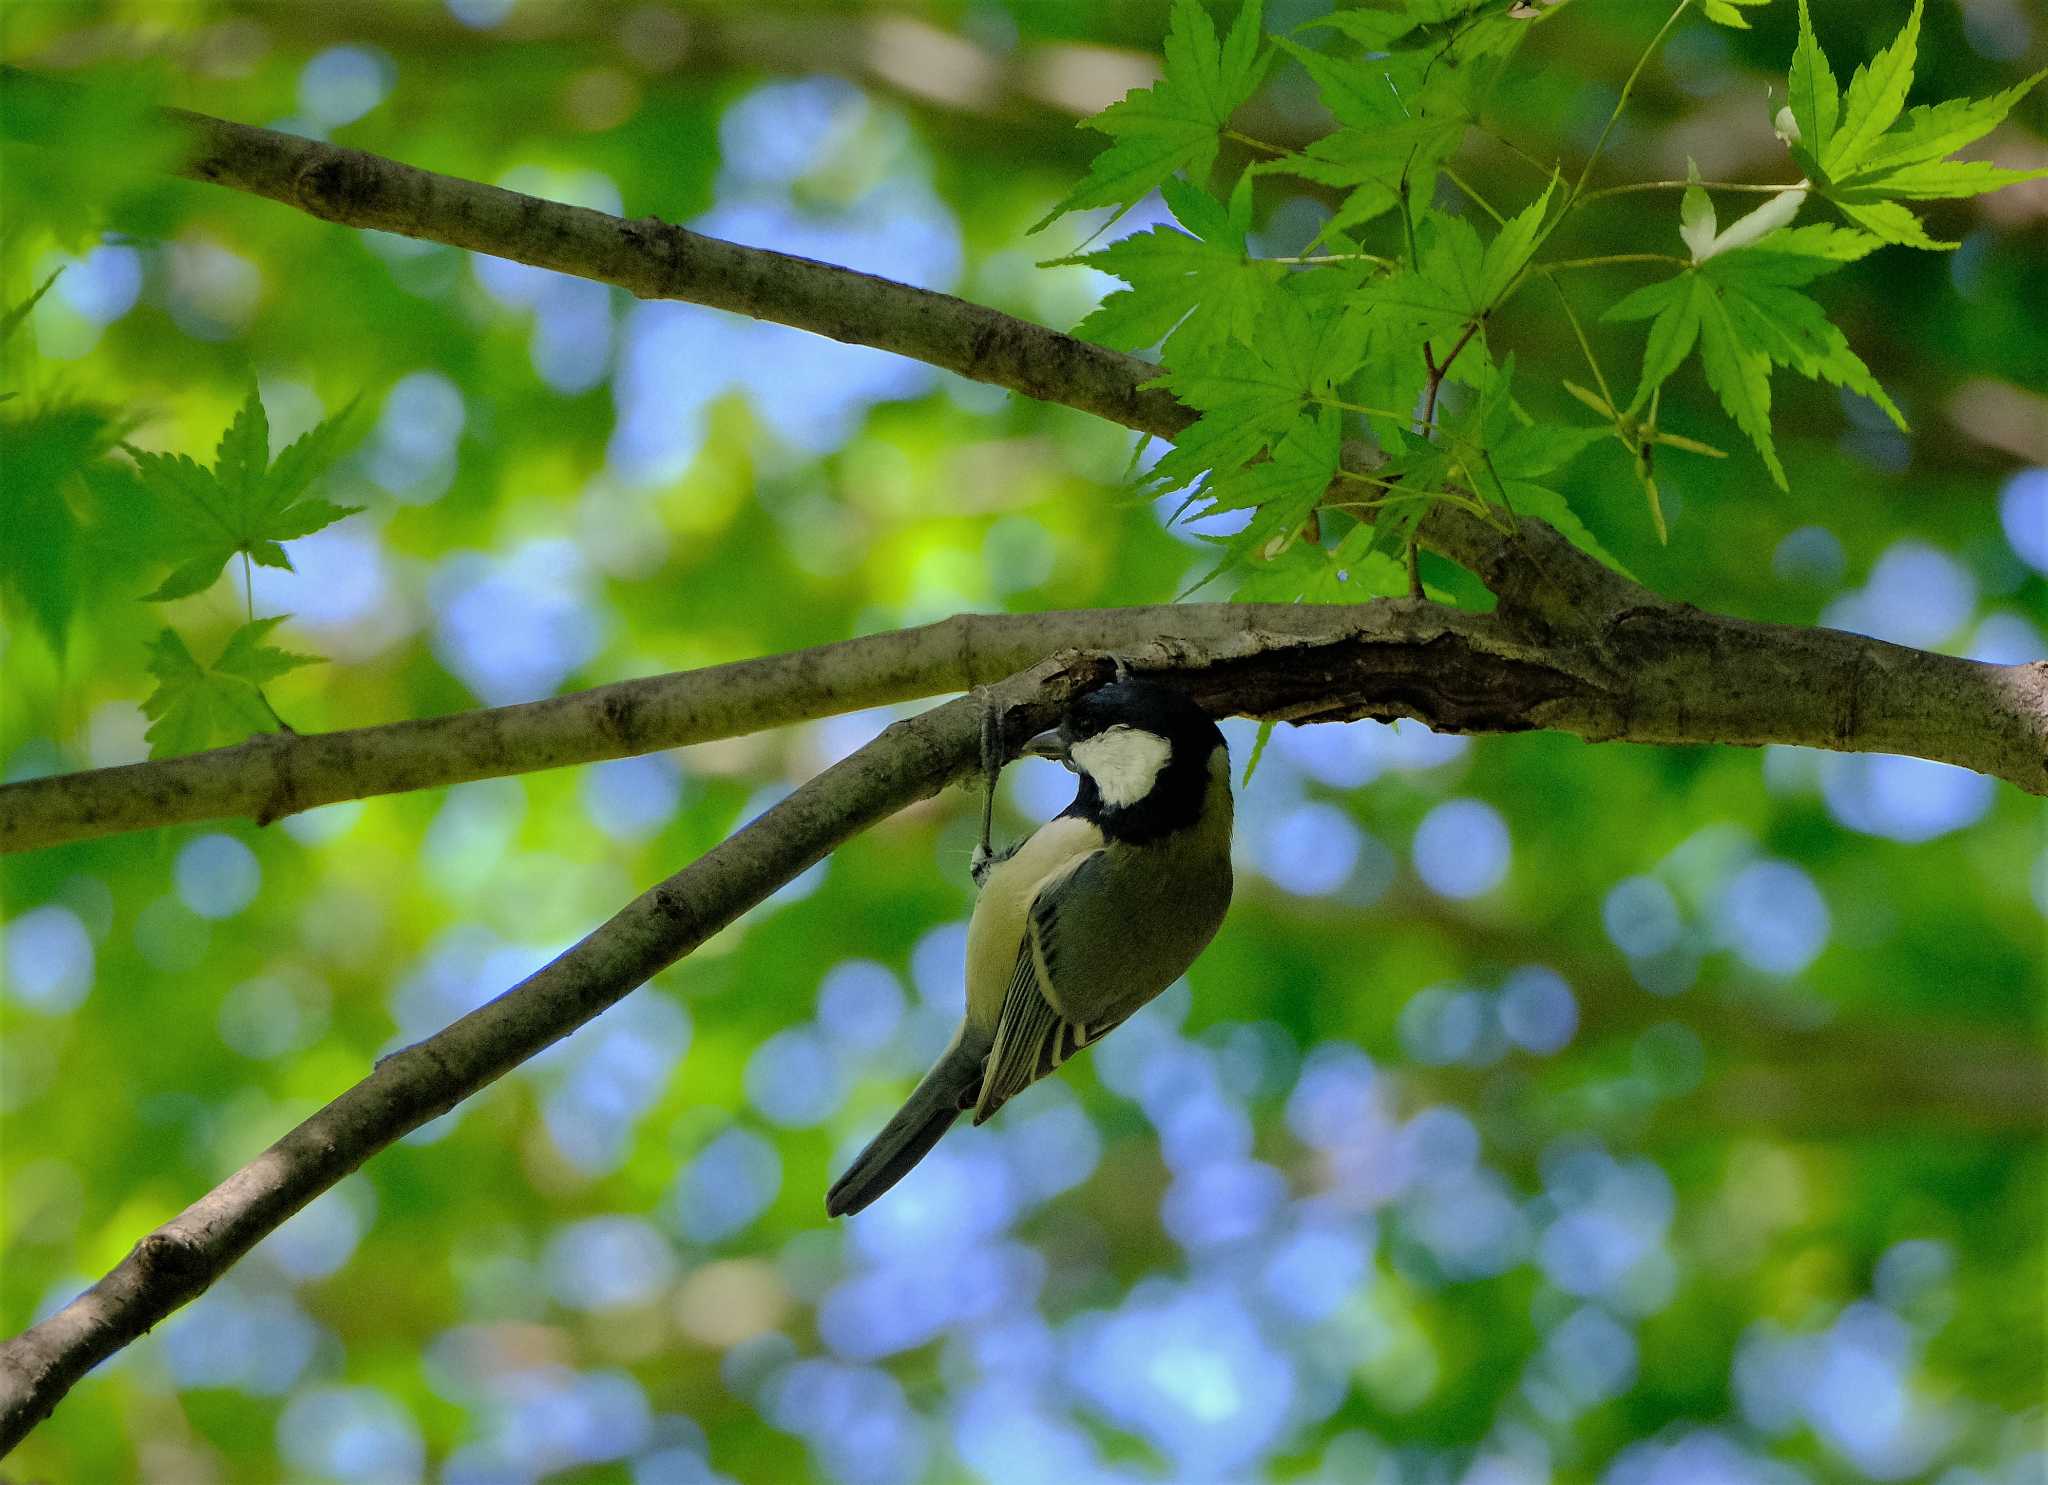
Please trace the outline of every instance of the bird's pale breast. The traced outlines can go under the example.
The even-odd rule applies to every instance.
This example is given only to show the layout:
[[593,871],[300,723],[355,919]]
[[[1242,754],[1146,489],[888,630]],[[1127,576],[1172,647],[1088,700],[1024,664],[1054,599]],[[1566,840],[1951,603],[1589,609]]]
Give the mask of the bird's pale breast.
[[967,949],[967,1012],[969,1020],[992,1030],[1013,971],[1033,899],[1048,881],[1071,869],[1104,843],[1098,827],[1078,818],[1062,816],[1046,822],[1009,857],[990,869],[969,923]]

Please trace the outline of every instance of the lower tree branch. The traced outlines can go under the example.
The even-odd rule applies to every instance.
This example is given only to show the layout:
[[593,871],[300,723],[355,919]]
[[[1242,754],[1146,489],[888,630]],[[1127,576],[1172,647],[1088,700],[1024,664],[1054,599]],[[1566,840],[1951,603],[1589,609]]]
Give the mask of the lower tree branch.
[[[71,1303],[0,1348],[0,1455],[18,1443],[89,1370],[203,1292],[258,1241],[369,1158],[566,1035],[681,958],[850,836],[938,789],[979,762],[981,709],[970,697],[894,724],[873,742],[818,776],[702,858],[650,890],[537,973],[433,1036],[382,1059],[371,1073],[169,1222],[142,1238],[117,1267]],[[1110,672],[1102,661],[1052,660],[992,688],[1012,747],[1055,721],[1073,690]]]

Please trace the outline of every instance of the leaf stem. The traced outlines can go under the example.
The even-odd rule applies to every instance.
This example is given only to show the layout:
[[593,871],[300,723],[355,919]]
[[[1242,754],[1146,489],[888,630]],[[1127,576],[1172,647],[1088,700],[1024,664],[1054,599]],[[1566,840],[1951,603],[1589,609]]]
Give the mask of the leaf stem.
[[1254,258],[1258,262],[1307,266],[1360,261],[1369,262],[1385,268],[1398,266],[1396,259],[1365,252],[1286,255]]
[[1481,123],[1474,123],[1471,127],[1527,164],[1541,175],[1547,178],[1556,172],[1557,166],[1544,163],[1507,135]]
[[1270,154],[1276,157],[1286,157],[1294,152],[1286,148],[1275,145],[1244,133],[1234,128],[1222,130],[1224,137],[1247,146]]
[[1610,135],[1626,107],[1635,85],[1651,57],[1657,52],[1668,33],[1690,7],[1693,0],[1680,0],[1650,41],[1626,80],[1614,108],[1596,141],[1565,205],[1559,221],[1575,207],[1584,193],[1592,171],[1599,158]]
[[1682,190],[1695,185],[1711,190],[1775,195],[1801,188],[1797,185],[1761,184],[1713,181],[1691,182],[1683,180],[1662,180],[1625,183],[1587,192],[1577,198],[1580,205],[1611,197],[1649,191],[1678,189]]
[[1390,492],[1379,499],[1359,501],[1329,502],[1326,508],[1334,510],[1377,510],[1393,505],[1415,502],[1440,502],[1482,518],[1486,513],[1483,502],[1451,489],[1423,490],[1402,490],[1388,482],[1378,482]]
[[1618,405],[1604,376],[1581,322],[1562,287],[1553,276],[1546,275],[1573,330],[1597,385],[1609,409],[1616,409]]
[[1692,260],[1672,254],[1639,252],[1603,255],[1555,261],[1534,266],[1534,271],[1549,274],[1564,270],[1649,262],[1673,264],[1683,267],[1690,266]]
[[[1399,411],[1353,403],[1333,397],[1314,397],[1310,399],[1318,404],[1370,417],[1390,418],[1399,421],[1409,416]],[[1426,421],[1417,425],[1419,429],[1430,425]]]
[[241,554],[245,585],[245,608],[247,621],[254,623],[253,607],[253,584],[251,563],[249,555],[246,551]]
[[1442,174],[1448,179],[1466,196],[1492,219],[1497,226],[1505,226],[1506,218],[1446,163],[1439,167]]

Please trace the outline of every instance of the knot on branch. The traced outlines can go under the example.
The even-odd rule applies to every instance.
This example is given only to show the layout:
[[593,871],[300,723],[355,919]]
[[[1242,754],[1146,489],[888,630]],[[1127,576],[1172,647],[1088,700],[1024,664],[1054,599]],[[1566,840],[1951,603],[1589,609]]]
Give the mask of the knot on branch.
[[208,1258],[198,1242],[189,1235],[173,1227],[164,1227],[149,1233],[138,1242],[135,1252],[136,1261],[147,1277],[181,1287],[201,1279],[207,1271]]
[[356,151],[339,149],[315,156],[298,171],[294,179],[296,202],[306,212],[326,220],[347,223],[355,221],[369,208],[380,189],[379,176],[370,157]]
[[250,739],[248,746],[261,752],[268,760],[272,777],[270,791],[253,812],[254,822],[261,828],[302,809],[292,767],[292,753],[298,734],[288,730],[276,733],[260,733]]

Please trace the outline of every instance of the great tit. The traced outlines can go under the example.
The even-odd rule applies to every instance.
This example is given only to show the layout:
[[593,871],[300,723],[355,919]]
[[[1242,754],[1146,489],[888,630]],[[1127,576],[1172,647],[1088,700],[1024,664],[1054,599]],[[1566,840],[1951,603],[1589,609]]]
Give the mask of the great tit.
[[827,1193],[828,1216],[858,1212],[884,1193],[925,1156],[962,1111],[980,1125],[1012,1096],[1112,1030],[1182,975],[1215,934],[1232,896],[1230,846],[1233,812],[1226,744],[1214,721],[1186,696],[1163,685],[1124,678],[1075,700],[1058,728],[1026,749],[1059,758],[1079,776],[1073,804],[987,868],[967,932],[966,1014],[946,1050],[897,1112]]

